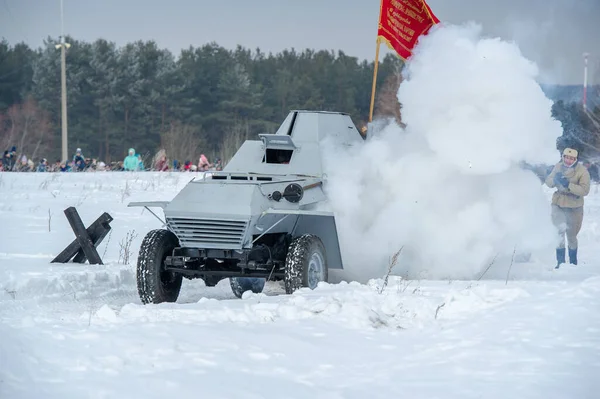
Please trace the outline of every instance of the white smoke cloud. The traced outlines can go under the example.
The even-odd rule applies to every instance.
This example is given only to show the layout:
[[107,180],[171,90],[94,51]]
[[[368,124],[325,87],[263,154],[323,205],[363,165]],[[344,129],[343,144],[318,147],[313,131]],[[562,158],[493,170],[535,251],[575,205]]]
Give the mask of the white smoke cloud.
[[432,278],[474,278],[498,252],[512,252],[515,246],[523,251],[552,247],[555,236],[550,218],[550,206],[537,177],[519,167],[519,162],[554,164],[558,155],[554,143],[562,129],[560,123],[551,118],[551,101],[546,98],[536,82],[537,67],[522,56],[517,46],[497,39],[481,37],[479,26],[471,24],[463,26],[438,26],[422,39],[405,69],[405,79],[398,92],[406,130],[392,124],[360,146],[349,149],[341,149],[324,143],[330,205],[336,216],[347,276],[358,281],[380,276],[386,271],[389,258],[403,246],[396,273]]

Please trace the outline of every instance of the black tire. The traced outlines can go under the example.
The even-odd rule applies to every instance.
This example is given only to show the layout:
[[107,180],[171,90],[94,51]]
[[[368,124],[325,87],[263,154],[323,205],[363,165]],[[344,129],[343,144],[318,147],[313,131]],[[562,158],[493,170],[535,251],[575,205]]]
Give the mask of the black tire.
[[265,278],[239,277],[231,277],[230,280],[230,284],[232,291],[237,298],[241,298],[244,292],[249,290],[255,293],[261,293],[264,288],[266,280]]
[[203,280],[206,286],[209,287],[215,287],[222,279],[222,277],[220,276],[205,276]]
[[161,229],[150,231],[145,237],[141,245],[137,265],[137,287],[139,296],[143,304],[169,302],[176,302],[182,285],[182,275],[166,271],[164,262],[165,258],[171,254],[174,248],[178,246],[178,239],[171,231]]
[[314,290],[320,281],[328,281],[328,268],[325,248],[319,237],[311,234],[306,234],[294,239],[290,245],[288,251],[285,264],[285,269],[284,282],[286,294],[290,294],[303,287],[307,287]]

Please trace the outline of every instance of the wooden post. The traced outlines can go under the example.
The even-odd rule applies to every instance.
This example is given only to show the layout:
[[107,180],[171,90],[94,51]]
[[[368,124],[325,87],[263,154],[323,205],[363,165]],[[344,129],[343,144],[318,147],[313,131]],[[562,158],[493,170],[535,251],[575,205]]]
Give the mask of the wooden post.
[[372,121],[374,106],[375,94],[376,88],[376,84],[378,69],[379,50],[380,48],[380,39],[379,37],[377,38],[376,53],[374,67],[374,72],[372,86],[371,100],[370,105],[369,118],[369,122],[373,122]]

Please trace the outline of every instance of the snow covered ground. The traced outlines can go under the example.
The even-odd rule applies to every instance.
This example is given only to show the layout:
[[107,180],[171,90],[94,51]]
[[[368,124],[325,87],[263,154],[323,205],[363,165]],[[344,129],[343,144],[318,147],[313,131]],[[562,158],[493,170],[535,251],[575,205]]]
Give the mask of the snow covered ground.
[[[0,173],[0,398],[163,398],[168,395],[180,398],[593,398],[600,397],[600,196],[595,186],[586,203],[584,227],[580,235],[580,266],[553,270],[554,255],[551,248],[545,253],[534,253],[529,263],[514,263],[505,282],[510,263],[499,259],[480,281],[408,281],[393,276],[382,291],[383,279],[372,279],[367,285],[350,282],[323,285],[315,290],[286,295],[278,284],[270,284],[266,294],[235,299],[226,280],[209,289],[200,280],[184,281],[179,303],[142,306],[134,286],[137,251],[145,233],[161,224],[145,210],[125,207],[129,201],[171,199],[196,174],[184,173],[107,173],[72,174]],[[87,226],[105,211],[113,215],[112,232],[99,247],[105,266],[49,263],[74,237],[62,210],[75,205]],[[122,245],[133,231],[130,259],[124,262]]]

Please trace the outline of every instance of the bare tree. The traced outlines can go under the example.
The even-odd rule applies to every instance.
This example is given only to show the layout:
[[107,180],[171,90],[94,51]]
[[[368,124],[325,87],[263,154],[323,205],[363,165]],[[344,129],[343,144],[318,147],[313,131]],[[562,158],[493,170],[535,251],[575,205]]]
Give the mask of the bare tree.
[[224,134],[223,140],[221,146],[221,158],[224,164],[228,163],[242,145],[244,141],[248,139],[250,135],[250,130],[249,123],[244,120],[237,120],[232,125],[231,130]]
[[204,140],[200,137],[199,129],[179,122],[173,122],[168,130],[161,134],[161,146],[165,151],[167,156],[171,159],[176,159],[182,161],[189,160],[196,164],[199,157],[199,153],[203,144],[205,144]]
[[7,149],[11,142],[10,132],[8,126],[8,121],[6,116],[2,113],[0,113],[0,149],[3,150]]
[[18,146],[19,157],[24,154],[31,158],[35,158],[38,152],[43,151],[47,151],[51,140],[51,126],[49,114],[39,107],[33,98],[29,97],[24,103],[11,106],[2,117],[0,115],[0,143],[4,149],[14,145]]
[[16,126],[11,121],[8,115],[8,111],[4,114],[0,113],[0,144],[2,149],[7,149],[11,147],[9,146],[15,145],[16,138]]

